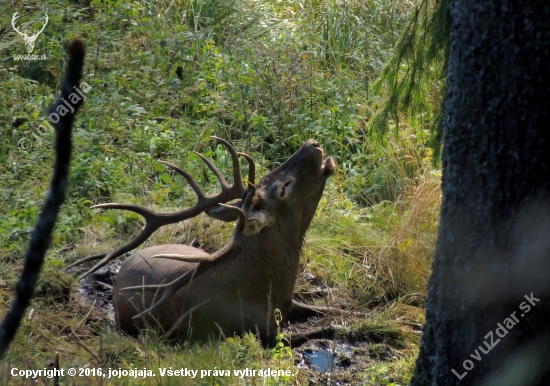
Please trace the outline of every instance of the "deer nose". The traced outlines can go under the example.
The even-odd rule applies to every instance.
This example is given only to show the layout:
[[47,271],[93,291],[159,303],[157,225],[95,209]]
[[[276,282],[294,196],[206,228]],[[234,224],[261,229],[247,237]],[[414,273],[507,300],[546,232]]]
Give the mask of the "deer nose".
[[312,148],[321,150],[322,152],[322,147],[320,143],[317,141],[313,139],[309,139],[306,143],[307,146]]
[[302,146],[301,149],[301,153],[304,157],[308,158],[312,157],[312,159],[317,159],[322,161],[324,157],[324,153],[323,149],[321,145],[317,140],[309,138]]

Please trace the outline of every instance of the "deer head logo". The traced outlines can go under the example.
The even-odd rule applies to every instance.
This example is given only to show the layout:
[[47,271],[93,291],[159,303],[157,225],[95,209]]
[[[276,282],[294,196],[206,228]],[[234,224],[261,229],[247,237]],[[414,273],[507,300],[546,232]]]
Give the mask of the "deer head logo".
[[47,14],[45,16],[45,21],[40,31],[33,30],[33,33],[29,33],[26,28],[23,33],[16,27],[15,22],[19,16],[17,12],[15,12],[12,18],[11,24],[15,31],[20,34],[24,41],[25,46],[28,53],[30,54],[34,51],[35,42],[38,37],[44,30],[49,20]]

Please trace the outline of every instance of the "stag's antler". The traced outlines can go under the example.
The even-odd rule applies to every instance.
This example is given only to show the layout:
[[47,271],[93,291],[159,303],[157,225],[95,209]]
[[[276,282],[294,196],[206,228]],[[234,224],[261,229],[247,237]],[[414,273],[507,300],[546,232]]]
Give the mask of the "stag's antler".
[[24,41],[24,43],[28,53],[31,54],[34,49],[34,45],[37,38],[45,29],[49,20],[49,19],[46,13],[45,17],[45,21],[40,31],[34,30],[33,34],[29,34],[26,29],[22,32],[16,27],[15,22],[19,17],[17,12],[15,12],[12,18],[12,26],[16,32],[20,34]]
[[208,197],[194,179],[182,169],[165,161],[159,161],[185,178],[198,197],[197,203],[192,207],[172,214],[158,213],[136,205],[129,204],[109,203],[92,206],[92,208],[117,209],[128,210],[139,214],[145,219],[146,223],[140,234],[127,244],[111,252],[92,255],[82,259],[68,266],[68,268],[90,261],[103,259],[79,278],[80,279],[92,273],[117,257],[137,247],[153,234],[160,227],[194,217],[208,209],[242,197],[246,190],[240,173],[238,155],[242,155],[249,164],[249,182],[254,180],[255,166],[251,157],[242,153],[237,153],[230,143],[218,137],[212,137],[227,148],[232,158],[234,183],[231,187],[218,169],[206,158],[202,154],[196,153],[216,176],[221,186],[222,190],[219,194],[213,197]]
[[13,29],[22,36],[25,37],[27,36],[26,33],[21,32],[16,26],[15,23],[15,21],[19,18],[18,13],[17,11],[16,11],[13,16],[11,22]]
[[44,18],[45,18],[45,23],[44,21],[42,29],[38,32],[36,32],[35,31],[34,36],[36,36],[42,33],[46,27],[49,20],[49,18],[47,14],[46,14]]
[[[191,281],[221,261],[220,257],[225,255],[228,250],[237,244],[236,239],[243,236],[243,231],[245,227],[252,208],[252,200],[255,195],[256,187],[249,182],[247,195],[242,204],[242,209],[234,206],[229,205],[219,204],[230,210],[237,212],[238,218],[237,226],[229,243],[219,250],[211,255],[206,257],[191,256],[172,254],[161,254],[152,256],[152,258],[162,258],[190,262],[198,262],[197,267],[189,271],[167,284],[149,285],[145,285],[121,288],[121,291],[134,290],[162,290],[162,297],[150,307],[134,317],[136,319],[146,314],[151,312],[163,304],[176,292]],[[248,162],[253,162],[251,158],[247,158]]]
[[[22,36],[25,37],[29,37],[26,29],[25,32],[18,31],[20,30],[15,26],[15,21],[19,18],[17,10],[12,17],[11,23],[14,30]],[[37,32],[34,32],[32,36],[37,36],[43,32],[46,27],[48,23],[49,19],[48,15],[47,14],[44,16],[45,20],[45,21],[41,30]]]

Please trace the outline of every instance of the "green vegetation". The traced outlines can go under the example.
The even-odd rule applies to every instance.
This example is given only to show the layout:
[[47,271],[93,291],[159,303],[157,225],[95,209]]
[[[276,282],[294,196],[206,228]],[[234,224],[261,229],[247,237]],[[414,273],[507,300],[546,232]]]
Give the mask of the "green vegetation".
[[438,164],[443,135],[442,121],[443,115],[443,103],[445,91],[445,81],[448,62],[450,23],[449,0],[420,0],[391,58],[387,63],[374,89],[378,92],[384,85],[388,94],[382,108],[377,113],[373,120],[372,126],[374,130],[383,135],[389,130],[390,116],[398,131],[400,118],[404,115],[408,124],[425,126],[429,127],[429,143],[434,152],[433,162]]
[[[321,303],[342,307],[362,316],[328,316],[318,323],[343,325],[348,334],[369,344],[361,374],[335,374],[351,381],[383,385],[408,383],[417,353],[426,284],[435,243],[440,196],[438,171],[432,169],[432,148],[428,147],[429,129],[419,117],[437,112],[440,67],[434,67],[430,84],[415,93],[431,92],[414,111],[384,122],[388,137],[371,130],[372,118],[384,113],[390,92],[376,84],[396,76],[384,69],[416,5],[425,13],[436,7],[422,2],[379,0],[277,0],[95,1],[86,5],[46,0],[27,2],[0,14],[4,32],[1,39],[0,174],[0,316],[9,308],[15,282],[22,266],[21,258],[45,193],[53,159],[52,132],[38,127],[46,118],[45,109],[55,98],[65,62],[64,46],[71,38],[80,37],[88,44],[84,79],[92,87],[76,120],[70,191],[60,217],[32,307],[5,361],[0,366],[0,384],[11,384],[10,367],[41,369],[60,351],[63,367],[169,368],[245,369],[290,368],[297,377],[270,379],[268,384],[305,384],[309,375],[299,371],[289,350],[264,350],[251,335],[202,346],[173,346],[154,333],[135,339],[119,335],[104,314],[75,296],[78,282],[61,268],[81,257],[110,249],[132,238],[142,225],[139,216],[128,212],[89,210],[90,205],[105,202],[130,202],[165,211],[192,205],[195,197],[191,190],[156,160],[163,159],[185,167],[209,191],[217,190],[215,181],[192,150],[202,152],[230,176],[230,162],[223,148],[212,145],[210,134],[230,139],[238,149],[254,155],[261,175],[280,164],[308,138],[316,138],[339,163],[337,175],[330,180],[306,240],[296,293],[311,302],[308,275],[329,289]],[[147,245],[169,242],[193,244],[212,252],[228,240],[233,227],[201,216],[156,232]],[[50,22],[36,43],[35,53],[46,53],[47,61],[16,61],[13,54],[25,54],[21,38],[9,28],[11,16],[18,9],[24,28],[37,28],[45,12]],[[182,384],[180,379],[119,379],[111,384]],[[203,384],[245,384],[241,378],[208,376]],[[88,376],[89,385],[102,382]]]

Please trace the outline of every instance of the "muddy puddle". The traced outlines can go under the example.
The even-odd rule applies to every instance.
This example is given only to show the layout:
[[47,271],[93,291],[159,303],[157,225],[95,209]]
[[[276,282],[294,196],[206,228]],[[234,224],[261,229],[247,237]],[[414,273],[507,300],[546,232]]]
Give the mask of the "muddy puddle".
[[[365,369],[372,360],[369,354],[369,343],[362,341],[355,341],[320,339],[315,339],[307,342],[297,348],[292,349],[294,356],[296,365],[305,375],[311,385],[354,385],[361,384]],[[293,325],[292,327],[302,328],[305,326],[299,325]],[[313,318],[307,324],[315,322]]]
[[[115,279],[122,262],[118,261],[114,261],[101,268],[97,271],[80,281],[77,288],[77,296],[86,303],[105,313],[108,319],[114,323],[113,294],[113,287]],[[70,269],[69,272],[78,276],[86,272],[87,268],[78,266]]]
[[[310,385],[341,385],[356,384],[358,378],[364,371],[369,361],[369,347],[367,342],[323,339],[313,339],[292,350],[297,367],[307,376]],[[78,283],[78,295],[84,302],[103,312],[114,324],[114,314],[112,302],[114,281],[121,265],[120,261],[113,261]],[[283,329],[285,335],[306,331],[320,327],[321,318],[310,318],[299,322],[287,323]],[[76,267],[70,270],[74,275],[79,275],[85,272],[86,268]]]
[[348,367],[351,363],[350,355],[352,354],[352,347],[347,343],[341,342],[337,343],[331,342],[319,342],[310,349],[302,349],[304,363],[313,370],[323,372],[332,372],[337,367],[344,368]]

